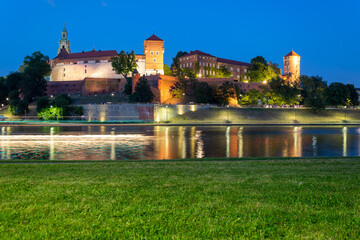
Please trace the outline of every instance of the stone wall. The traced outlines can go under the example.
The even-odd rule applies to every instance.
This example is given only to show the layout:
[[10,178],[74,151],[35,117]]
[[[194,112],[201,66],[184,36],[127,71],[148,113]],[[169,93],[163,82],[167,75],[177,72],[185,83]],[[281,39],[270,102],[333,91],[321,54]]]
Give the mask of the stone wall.
[[92,105],[78,105],[83,107],[84,111],[84,119],[87,121],[131,121],[135,120],[148,121],[153,121],[154,117],[154,105],[150,104],[102,104]]
[[184,114],[187,112],[193,112],[202,109],[206,109],[211,108],[211,105],[161,105],[158,104],[154,105],[154,121],[157,122],[169,121],[170,119]]

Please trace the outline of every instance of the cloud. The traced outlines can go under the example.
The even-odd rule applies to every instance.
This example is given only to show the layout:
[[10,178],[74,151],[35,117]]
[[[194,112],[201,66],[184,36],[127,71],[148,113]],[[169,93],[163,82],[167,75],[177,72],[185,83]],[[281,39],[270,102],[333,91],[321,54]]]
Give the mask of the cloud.
[[44,0],[53,7],[55,7],[56,3],[55,5],[55,0]]
[[109,5],[104,1],[103,0],[101,4],[103,7],[107,7]]

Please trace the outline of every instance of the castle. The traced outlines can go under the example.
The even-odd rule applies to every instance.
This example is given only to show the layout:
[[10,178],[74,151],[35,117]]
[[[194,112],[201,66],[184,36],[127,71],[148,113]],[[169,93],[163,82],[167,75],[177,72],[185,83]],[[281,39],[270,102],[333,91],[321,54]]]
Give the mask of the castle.
[[[51,82],[64,81],[82,81],[87,78],[116,79],[124,78],[120,75],[115,73],[111,65],[111,57],[117,56],[118,54],[116,50],[111,50],[105,51],[99,50],[97,51],[94,49],[88,52],[71,53],[70,46],[70,42],[68,39],[68,32],[64,26],[59,43],[58,55],[55,58],[51,60],[52,73],[50,79]],[[153,35],[144,41],[144,54],[136,54],[137,71],[142,75],[150,76],[148,75],[164,74],[164,63],[163,59],[164,53],[164,41],[155,35]]]
[[[58,55],[50,61],[52,72],[50,80],[47,84],[47,95],[68,94],[80,94],[85,95],[114,93],[123,91],[126,83],[122,75],[116,74],[111,65],[111,58],[118,55],[117,50],[109,50],[105,51],[92,49],[94,50],[86,52],[71,53],[70,44],[66,28],[64,26],[59,43]],[[247,92],[253,89],[261,90],[264,83],[251,83],[248,75],[250,67],[249,63],[220,58],[197,50],[189,53],[179,58],[180,68],[191,68],[197,75],[199,81],[206,82],[211,85],[221,85],[223,82],[228,81],[236,83],[243,92]],[[171,101],[172,97],[169,91],[170,88],[178,79],[172,76],[164,76],[164,41],[155,35],[152,35],[144,41],[144,54],[135,54],[137,67],[136,71],[128,76],[132,76],[133,92],[136,83],[141,76],[145,75],[155,96],[155,101],[162,103],[176,103]],[[292,51],[284,57],[284,72],[283,77],[287,83],[298,85],[300,74],[300,56]],[[230,72],[231,76],[228,78],[221,76],[218,73],[221,66],[225,66]]]

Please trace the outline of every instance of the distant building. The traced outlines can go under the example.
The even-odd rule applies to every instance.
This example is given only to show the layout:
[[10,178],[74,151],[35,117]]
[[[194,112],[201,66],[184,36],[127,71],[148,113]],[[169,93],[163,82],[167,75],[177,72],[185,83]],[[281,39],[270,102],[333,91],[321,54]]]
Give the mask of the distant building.
[[293,51],[292,51],[283,57],[284,65],[284,72],[283,77],[286,82],[293,85],[299,85],[300,83],[300,55],[299,55]]
[[238,81],[250,80],[246,73],[248,73],[250,67],[250,63],[248,63],[232,60],[221,58],[216,57],[207,53],[202,52],[198,50],[196,50],[178,58],[179,60],[180,68],[187,68],[191,69],[196,73],[199,78],[215,78],[219,77],[218,71],[220,66],[224,65],[231,73],[231,77]]
[[[81,81],[87,78],[112,79],[118,79],[123,78],[122,75],[116,74],[111,65],[111,57],[119,55],[116,50],[111,50],[105,51],[92,49],[94,50],[86,52],[71,53],[67,30],[64,28],[61,34],[61,38],[59,44],[58,54],[55,58],[51,60],[52,74],[49,81]],[[137,71],[142,75],[164,74],[163,62],[164,50],[164,41],[155,35],[153,35],[144,41],[144,54],[136,54]]]

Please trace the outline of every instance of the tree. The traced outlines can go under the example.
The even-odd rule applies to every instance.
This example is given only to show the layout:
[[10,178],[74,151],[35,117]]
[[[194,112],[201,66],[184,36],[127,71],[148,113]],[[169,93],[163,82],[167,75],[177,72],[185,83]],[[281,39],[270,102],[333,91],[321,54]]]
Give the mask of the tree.
[[132,78],[126,78],[126,82],[127,81],[124,87],[124,93],[128,95],[131,95],[132,93]]
[[42,111],[43,109],[51,107],[50,106],[50,101],[48,97],[40,97],[36,102],[37,108],[36,106],[36,110],[38,113]]
[[170,68],[167,64],[164,64],[164,75],[170,76],[174,75],[173,74]]
[[239,104],[242,105],[258,105],[262,103],[264,103],[264,94],[258,90],[254,89],[252,89],[240,98],[238,100]]
[[348,90],[345,84],[338,82],[334,82],[329,85],[325,92],[327,103],[328,105],[332,105],[335,106],[340,105],[344,106],[347,105],[348,95]]
[[134,71],[136,68],[137,67],[135,54],[134,51],[128,52],[126,52],[122,50],[118,55],[119,56],[115,56],[111,57],[111,60],[113,69],[116,73],[121,75],[126,79],[128,74]]
[[197,82],[197,83],[193,89],[193,94],[195,98],[195,102],[198,103],[209,103],[213,102],[213,96],[214,92],[213,89],[208,83],[204,82]]
[[47,76],[51,73],[51,68],[48,62],[50,57],[44,55],[40,52],[35,52],[30,56],[26,56],[23,63],[24,69],[22,74],[23,78],[20,83],[21,92],[25,100],[31,102],[32,100],[45,95],[46,91],[47,85],[45,78]]
[[269,83],[269,93],[268,95],[269,99],[269,103],[273,105],[281,105],[286,104],[290,105],[299,104],[301,98],[300,91],[296,86],[287,85],[283,79],[279,77],[277,77],[272,79]]
[[137,83],[136,82],[135,91],[129,98],[130,102],[152,102],[153,98],[154,100],[154,95],[151,90],[150,86],[146,78],[145,77],[141,77]]
[[303,103],[305,107],[310,107],[314,110],[322,109],[325,108],[326,104],[326,99],[325,92],[327,88],[327,82],[323,81],[321,77],[317,76],[313,76],[309,77],[305,75],[304,75],[300,77],[300,86],[302,90]]
[[230,81],[227,81],[223,83],[223,84],[216,88],[215,96],[215,100],[218,104],[223,105],[228,105],[230,100],[230,98],[234,98],[238,97],[236,96],[238,91],[237,90],[237,85],[234,84],[229,82]]
[[359,105],[359,95],[356,90],[353,84],[347,84],[346,87],[347,87],[348,95],[348,100],[349,104],[354,106],[355,105]]
[[2,104],[6,103],[6,99],[8,95],[8,93],[9,93],[7,88],[4,84],[1,78],[0,85],[0,103]]
[[11,73],[7,76],[6,77],[4,81],[4,84],[7,88],[9,92],[20,89],[21,83],[23,79],[23,74],[19,72],[13,72],[15,73]]
[[188,80],[184,79],[178,79],[178,81],[177,81],[171,86],[169,91],[174,98],[178,98],[179,99],[184,98],[186,91],[188,87]]
[[180,66],[178,58],[187,54],[189,54],[185,51],[179,51],[176,55],[176,56],[171,59],[173,59],[173,63],[171,64],[171,68],[173,75],[174,76],[178,76],[178,72],[180,68]]
[[226,78],[231,76],[231,72],[229,71],[225,65],[221,65],[218,71],[218,74],[220,78]]
[[251,60],[250,72],[248,75],[250,78],[252,82],[259,82],[268,81],[280,75],[280,70],[278,67],[278,65],[270,62],[268,64],[264,57],[260,56],[257,56]]

